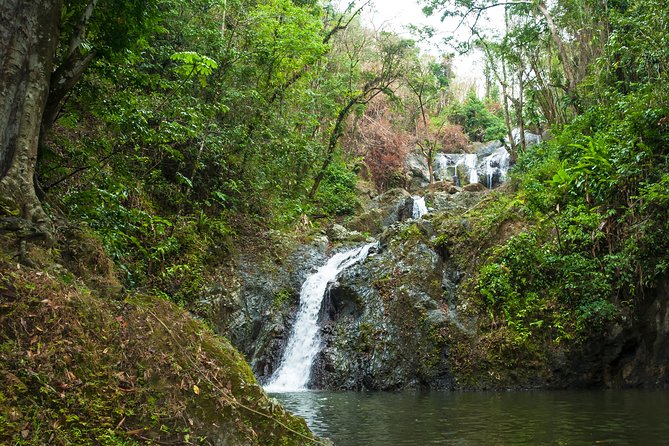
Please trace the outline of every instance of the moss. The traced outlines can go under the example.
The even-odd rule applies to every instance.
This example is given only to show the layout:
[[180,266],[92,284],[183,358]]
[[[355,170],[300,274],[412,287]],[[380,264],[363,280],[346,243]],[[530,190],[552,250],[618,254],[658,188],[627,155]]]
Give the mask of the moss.
[[227,340],[217,337],[204,325],[170,303],[149,295],[136,295],[121,301],[105,301],[83,287],[65,283],[44,272],[20,268],[0,260],[0,364],[0,443],[23,445],[130,445],[164,443],[266,445],[308,444],[312,436],[303,420],[292,416],[267,398],[241,355],[232,348]]
[[296,304],[299,300],[299,294],[296,294],[294,290],[283,289],[275,293],[271,304],[273,309],[279,311],[287,305],[291,305]]

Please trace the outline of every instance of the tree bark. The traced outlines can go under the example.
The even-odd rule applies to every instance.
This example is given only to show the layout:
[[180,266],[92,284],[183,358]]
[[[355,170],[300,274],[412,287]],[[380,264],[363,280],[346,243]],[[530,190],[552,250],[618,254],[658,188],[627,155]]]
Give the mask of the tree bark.
[[40,135],[40,127],[48,96],[55,52],[58,42],[62,0],[4,0],[0,5],[0,41],[4,42],[0,48],[0,195],[19,211],[21,216],[45,230],[51,229],[51,222],[37,197],[33,181]]

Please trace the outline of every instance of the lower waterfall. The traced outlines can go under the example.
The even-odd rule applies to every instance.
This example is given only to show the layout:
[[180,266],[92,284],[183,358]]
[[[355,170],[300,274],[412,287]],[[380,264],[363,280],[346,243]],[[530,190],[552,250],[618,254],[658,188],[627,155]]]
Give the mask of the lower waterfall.
[[312,363],[320,348],[320,339],[318,321],[319,311],[329,283],[336,279],[337,275],[346,268],[366,258],[370,250],[377,243],[372,243],[341,252],[330,258],[328,262],[307,278],[301,288],[300,295],[300,306],[280,364],[265,387],[267,392],[288,392],[305,390],[311,374]]

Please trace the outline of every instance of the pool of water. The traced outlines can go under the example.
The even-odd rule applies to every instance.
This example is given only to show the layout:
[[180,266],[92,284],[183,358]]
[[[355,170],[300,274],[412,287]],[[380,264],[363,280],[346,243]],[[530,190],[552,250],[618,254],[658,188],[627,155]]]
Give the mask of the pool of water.
[[669,391],[651,391],[628,390],[624,391],[539,391],[494,393],[478,392],[410,392],[388,393],[310,392],[271,394],[294,413],[303,417],[314,432],[320,436],[330,438],[336,446],[465,445],[669,445]]

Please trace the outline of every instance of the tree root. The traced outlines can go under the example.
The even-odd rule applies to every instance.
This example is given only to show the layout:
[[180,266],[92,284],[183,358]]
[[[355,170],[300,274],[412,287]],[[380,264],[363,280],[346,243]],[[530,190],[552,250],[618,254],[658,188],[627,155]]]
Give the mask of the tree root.
[[30,260],[27,253],[27,241],[48,240],[50,235],[47,232],[40,230],[37,226],[25,219],[17,217],[5,217],[0,219],[0,233],[10,233],[16,236],[18,248],[18,260],[21,264],[32,268],[36,267],[35,263]]

